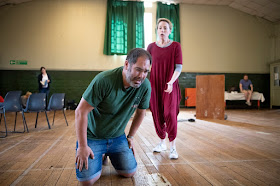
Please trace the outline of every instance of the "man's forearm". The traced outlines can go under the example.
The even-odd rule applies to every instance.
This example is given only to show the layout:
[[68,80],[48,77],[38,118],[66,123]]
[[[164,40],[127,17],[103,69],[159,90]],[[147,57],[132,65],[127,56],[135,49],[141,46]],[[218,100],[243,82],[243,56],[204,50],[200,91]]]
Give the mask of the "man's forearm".
[[76,127],[76,133],[78,142],[78,146],[80,147],[85,146],[87,146],[87,121],[88,123],[87,118],[87,116],[84,116],[79,113],[76,113],[75,121]]
[[132,124],[130,128],[130,130],[128,135],[132,136],[136,135],[135,134],[142,122],[146,112],[146,109],[137,109],[135,115],[133,119]]

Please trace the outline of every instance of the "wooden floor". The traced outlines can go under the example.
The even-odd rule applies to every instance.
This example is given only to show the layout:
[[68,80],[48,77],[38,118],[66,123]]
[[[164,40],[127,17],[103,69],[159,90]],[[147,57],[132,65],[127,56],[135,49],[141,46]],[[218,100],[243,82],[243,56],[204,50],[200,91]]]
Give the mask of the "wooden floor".
[[[103,166],[102,176],[96,185],[280,185],[280,110],[225,110],[229,120],[221,121],[206,121],[198,120],[192,123],[186,120],[194,117],[195,110],[182,109],[179,115],[177,145],[179,160],[172,160],[168,159],[169,151],[162,153],[153,153],[152,150],[159,140],[154,129],[151,113],[148,112],[135,138],[135,147],[138,170],[134,178],[123,178],[118,176],[111,165]],[[69,126],[67,127],[62,113],[57,113],[55,123],[50,131],[47,127],[46,119],[43,114],[39,114],[38,127],[34,128],[36,115],[31,112],[26,115],[30,133],[9,133],[8,137],[0,140],[0,185],[78,185],[75,173],[75,144],[76,140],[74,124],[74,111],[66,111]],[[9,131],[13,129],[14,114],[9,113],[7,117]],[[18,119],[18,130],[22,130],[22,120],[19,114]],[[52,112],[48,112],[50,120],[52,122]],[[3,120],[0,128],[3,130]]]

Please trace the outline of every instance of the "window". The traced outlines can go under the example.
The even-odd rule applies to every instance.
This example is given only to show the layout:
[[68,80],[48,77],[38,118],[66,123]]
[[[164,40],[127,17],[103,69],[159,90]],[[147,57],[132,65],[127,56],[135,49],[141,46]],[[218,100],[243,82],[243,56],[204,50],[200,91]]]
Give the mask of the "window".
[[128,51],[134,48],[144,48],[144,6],[143,2],[122,1],[112,0],[107,0],[107,12],[106,23],[104,44],[104,48],[103,53],[106,55],[126,55]]
[[147,49],[148,45],[153,42],[152,39],[152,13],[144,13],[144,28],[145,44],[145,49]]
[[175,5],[176,4],[164,4],[160,2],[157,2],[157,19],[160,18],[165,18],[169,19],[172,23],[173,24],[173,28],[171,33],[168,38],[174,41],[180,42],[180,27],[179,14],[180,16],[179,9],[179,4]]
[[153,7],[154,3],[151,1],[145,1],[144,4],[145,9],[144,16],[144,31],[145,45],[145,49],[147,49],[148,45],[153,42],[154,28],[155,20],[153,18],[156,12],[156,7]]
[[151,8],[152,6],[152,2],[145,1],[144,3],[144,7],[147,8]]

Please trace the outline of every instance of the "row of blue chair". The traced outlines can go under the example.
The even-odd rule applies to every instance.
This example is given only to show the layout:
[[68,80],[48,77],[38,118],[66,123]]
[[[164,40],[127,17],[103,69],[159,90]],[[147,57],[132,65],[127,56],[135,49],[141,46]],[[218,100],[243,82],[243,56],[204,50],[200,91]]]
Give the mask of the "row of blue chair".
[[21,100],[21,96],[22,92],[20,91],[11,91],[6,94],[6,95],[4,99],[4,103],[0,103],[0,123],[1,125],[2,115],[4,115],[5,131],[0,131],[5,133],[5,136],[0,136],[0,138],[5,138],[8,134],[7,126],[6,121],[6,113],[9,112],[15,112],[15,118],[14,131],[11,132],[19,132],[17,131],[16,131],[16,127],[17,113],[21,111],[22,115],[24,129],[21,133],[25,132],[25,131],[29,132],[26,120],[24,113],[37,112],[36,120],[35,124],[35,128],[37,128],[37,123],[39,112],[44,112],[47,120],[48,128],[51,129],[46,111],[54,111],[53,121],[52,125],[54,125],[55,113],[58,110],[62,110],[64,115],[65,120],[68,127],[68,123],[65,114],[64,110],[65,102],[65,94],[63,93],[55,93],[51,96],[48,108],[46,106],[46,94],[44,93],[35,93],[29,96],[28,100],[27,101],[26,108],[23,108],[22,105]]

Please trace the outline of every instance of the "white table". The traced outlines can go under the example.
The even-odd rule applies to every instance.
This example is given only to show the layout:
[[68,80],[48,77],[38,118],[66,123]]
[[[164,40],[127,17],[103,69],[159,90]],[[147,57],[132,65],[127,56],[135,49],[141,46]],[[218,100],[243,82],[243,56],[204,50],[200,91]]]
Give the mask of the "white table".
[[[245,100],[245,98],[244,93],[234,92],[230,92],[232,93],[225,92],[224,98],[225,100],[225,107],[226,105],[226,100],[232,100],[230,101],[237,100]],[[260,101],[263,102],[265,101],[265,99],[263,95],[263,93],[255,92],[253,92],[251,99],[252,100],[257,100],[258,102],[258,108],[260,108]]]

